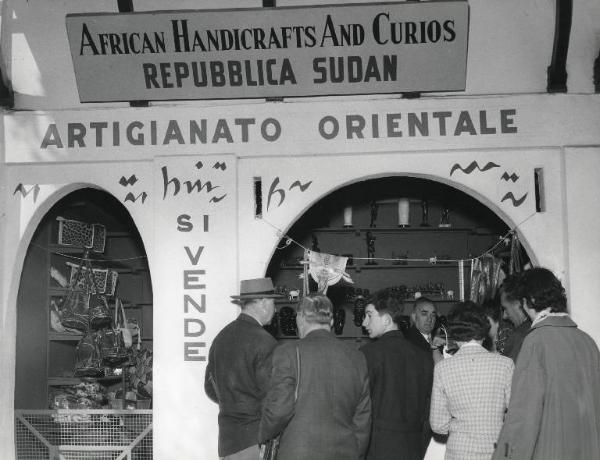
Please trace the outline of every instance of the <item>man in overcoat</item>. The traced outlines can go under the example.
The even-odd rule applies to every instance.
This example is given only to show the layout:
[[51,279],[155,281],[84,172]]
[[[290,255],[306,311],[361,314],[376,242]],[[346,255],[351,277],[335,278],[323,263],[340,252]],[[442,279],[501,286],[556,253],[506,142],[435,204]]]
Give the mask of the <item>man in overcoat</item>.
[[522,301],[525,311],[532,321],[531,331],[525,338],[517,360],[512,383],[512,393],[505,422],[499,437],[493,460],[513,459],[524,460],[587,460],[600,458],[600,354],[597,346],[590,336],[578,329],[567,313],[567,303],[564,288],[552,272],[543,268],[535,268],[522,273],[521,281],[524,295]]
[[264,442],[281,434],[278,457],[283,460],[358,460],[364,457],[369,437],[371,405],[366,363],[363,355],[353,347],[334,337],[330,331],[333,317],[333,308],[331,302],[325,295],[307,295],[300,301],[296,319],[300,341],[288,341],[273,352],[273,371],[268,393],[264,403],[259,432],[259,442]]
[[[411,343],[421,349],[425,352],[425,358],[431,365],[433,380],[433,366],[444,358],[439,347],[445,344],[445,338],[435,336],[435,328],[438,316],[437,306],[431,299],[422,296],[416,299],[413,305],[413,310],[411,316],[411,325],[406,332],[406,339]],[[427,419],[425,428],[423,432],[422,442],[425,453],[431,441],[433,433],[429,425],[429,420]]]
[[265,395],[271,370],[271,355],[278,342],[262,327],[271,321],[275,310],[274,299],[282,296],[274,293],[274,287],[269,277],[241,281],[240,296],[232,296],[233,302],[240,304],[242,309],[238,318],[226,326],[215,338],[210,348],[205,378],[205,393],[215,402],[219,404],[219,414],[218,419],[219,429],[218,452],[221,459],[232,460],[257,460],[259,451],[258,444],[258,429],[261,411],[261,403]]
[[429,358],[431,351],[425,351],[407,341],[399,329],[399,323],[402,317],[402,308],[398,300],[390,296],[389,290],[383,290],[376,293],[367,302],[365,319],[363,325],[369,333],[369,337],[377,340],[364,346],[360,349],[365,355],[369,372],[372,406],[372,432],[366,460],[394,460],[400,458],[407,460],[422,460],[425,454],[424,433],[428,428],[429,407],[433,374],[433,361]]

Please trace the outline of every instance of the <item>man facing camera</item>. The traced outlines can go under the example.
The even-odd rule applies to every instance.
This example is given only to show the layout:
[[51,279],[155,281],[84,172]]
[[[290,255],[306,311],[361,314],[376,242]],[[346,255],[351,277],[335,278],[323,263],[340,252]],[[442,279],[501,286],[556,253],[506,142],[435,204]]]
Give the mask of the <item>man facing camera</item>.
[[437,307],[433,301],[425,297],[419,297],[414,304],[411,316],[411,325],[406,334],[406,339],[416,346],[427,352],[430,359],[434,362],[440,361],[443,357],[438,348],[446,343],[443,338],[435,337],[434,332],[435,327],[438,316]]
[[402,313],[402,309],[398,300],[390,296],[389,290],[383,290],[376,293],[368,301],[363,327],[368,331],[370,338],[378,340],[363,346],[360,350],[365,354],[369,375],[372,405],[372,431],[370,443],[367,453],[367,460],[390,460],[400,458],[410,460],[420,460],[425,456],[424,432],[428,430],[427,423],[432,382],[433,362],[429,357],[431,352],[423,350],[407,341],[399,329]]

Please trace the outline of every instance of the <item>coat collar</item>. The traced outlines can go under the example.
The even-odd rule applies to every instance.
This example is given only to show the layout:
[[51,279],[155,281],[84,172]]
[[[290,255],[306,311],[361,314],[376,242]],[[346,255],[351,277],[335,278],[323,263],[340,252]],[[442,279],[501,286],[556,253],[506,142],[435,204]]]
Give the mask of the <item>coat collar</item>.
[[240,313],[237,319],[240,321],[241,321],[256,325],[257,326],[262,328],[262,327],[256,319],[249,315],[245,313]]
[[310,338],[325,337],[331,337],[332,335],[330,331],[323,329],[315,329],[307,334],[302,340]]
[[389,331],[382,335],[380,338],[404,338],[404,334],[399,330],[391,330],[393,331]]
[[476,344],[472,344],[468,345],[464,345],[456,352],[454,356],[463,355],[471,355],[475,354],[488,353],[488,349],[487,351],[482,345]]
[[538,323],[531,327],[535,329],[548,326],[549,327],[577,327],[577,324],[568,316],[549,316],[544,319]]

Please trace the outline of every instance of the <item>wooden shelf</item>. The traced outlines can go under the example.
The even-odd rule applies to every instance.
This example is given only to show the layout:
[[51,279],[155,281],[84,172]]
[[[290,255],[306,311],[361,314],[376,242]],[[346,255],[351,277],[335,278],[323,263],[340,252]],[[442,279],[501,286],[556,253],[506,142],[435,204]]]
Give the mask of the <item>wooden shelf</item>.
[[49,332],[48,335],[48,339],[52,341],[79,341],[83,338],[84,334],[73,334],[53,332]]
[[122,381],[123,377],[121,374],[117,376],[101,377],[97,378],[89,377],[50,377],[46,380],[49,386],[57,386],[76,385],[82,382],[82,379],[92,379],[102,384],[113,384]]
[[76,377],[48,377],[47,382],[49,386],[55,386],[76,385],[80,383],[81,383],[81,379]]
[[[418,262],[411,263],[404,265],[395,265],[388,263],[384,264],[382,262],[375,265],[368,265],[364,264],[360,265],[354,265],[346,266],[346,270],[366,270],[389,269],[401,270],[404,269],[446,269],[450,268],[455,269],[458,267],[458,262],[448,262],[432,264],[428,262],[416,263]],[[303,271],[302,265],[298,265],[296,266],[287,266],[279,267],[279,270],[296,270]]]
[[464,233],[481,235],[492,234],[488,230],[484,233],[479,229],[463,227],[439,227],[435,226],[423,227],[418,226],[408,227],[356,227],[321,227],[315,228],[310,232],[315,233],[342,233],[346,234],[351,233],[359,233],[370,231],[374,233],[404,233],[408,234],[415,233],[435,233],[439,232],[444,233]]

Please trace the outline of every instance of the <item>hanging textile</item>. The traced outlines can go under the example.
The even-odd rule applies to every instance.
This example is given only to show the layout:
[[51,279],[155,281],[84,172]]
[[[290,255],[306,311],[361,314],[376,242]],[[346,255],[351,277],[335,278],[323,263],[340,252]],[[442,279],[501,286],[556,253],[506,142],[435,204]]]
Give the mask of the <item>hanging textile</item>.
[[505,275],[501,268],[502,260],[497,258],[490,254],[486,254],[478,258],[473,260],[471,272],[470,289],[470,300],[480,305],[483,301],[494,298],[498,288],[504,279]]
[[313,251],[309,251],[309,271],[312,278],[318,285],[318,293],[326,294],[328,287],[337,283],[342,279],[347,282],[353,284],[351,277],[345,271],[348,258],[346,257],[317,252]]
[[523,269],[523,265],[521,253],[521,245],[517,233],[513,232],[511,240],[510,255],[509,270],[509,274],[520,273]]

